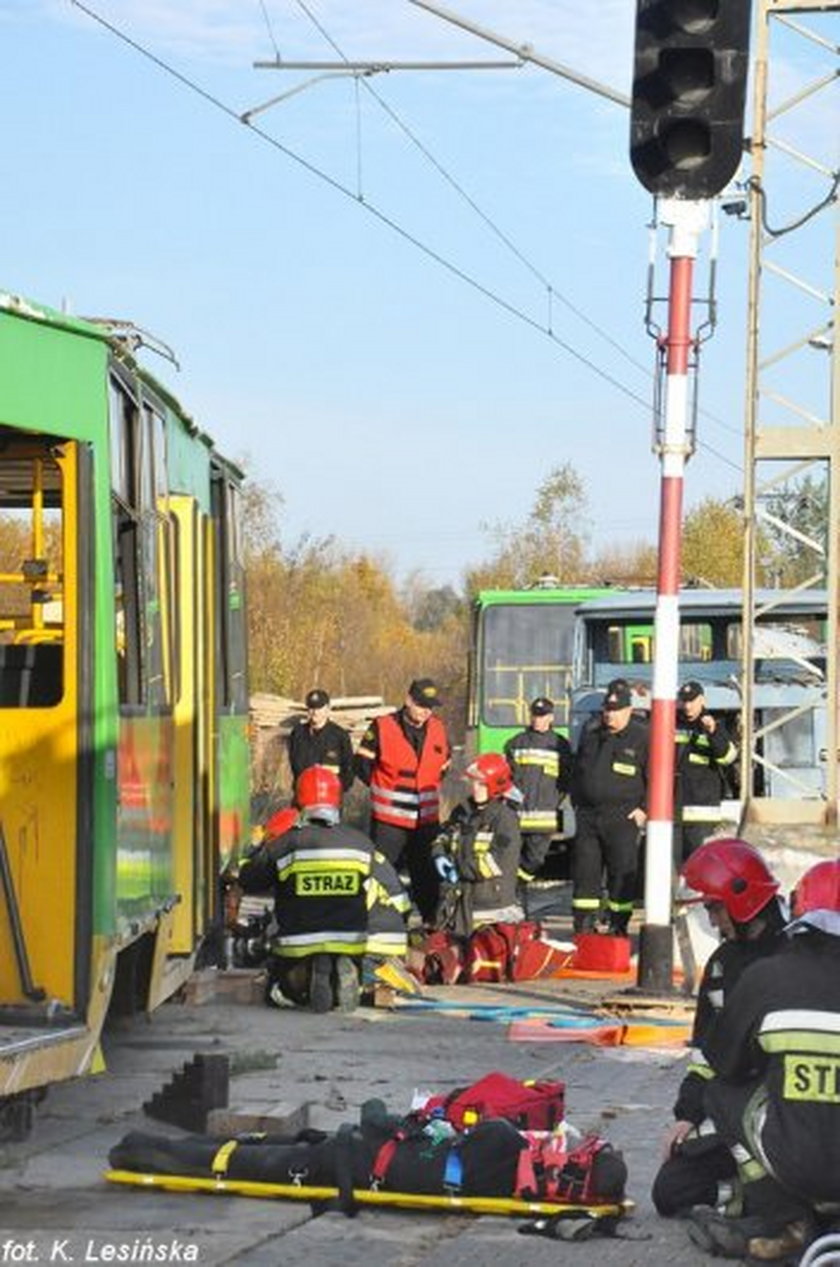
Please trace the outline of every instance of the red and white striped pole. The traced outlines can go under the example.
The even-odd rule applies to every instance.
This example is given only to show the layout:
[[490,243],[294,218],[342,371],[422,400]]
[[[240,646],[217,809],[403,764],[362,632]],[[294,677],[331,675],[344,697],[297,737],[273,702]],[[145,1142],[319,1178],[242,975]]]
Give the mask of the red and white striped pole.
[[691,315],[693,273],[700,235],[709,220],[708,202],[671,200],[659,203],[658,221],[670,227],[668,250],[670,262],[664,415],[657,445],[661,460],[661,476],[657,595],[654,629],[655,642],[651,718],[645,877],[645,920],[640,939],[637,981],[638,988],[659,993],[672,990],[673,938],[671,921],[672,893],[676,699],[679,655],[679,599],[684,468],[691,451],[689,369],[692,340]]

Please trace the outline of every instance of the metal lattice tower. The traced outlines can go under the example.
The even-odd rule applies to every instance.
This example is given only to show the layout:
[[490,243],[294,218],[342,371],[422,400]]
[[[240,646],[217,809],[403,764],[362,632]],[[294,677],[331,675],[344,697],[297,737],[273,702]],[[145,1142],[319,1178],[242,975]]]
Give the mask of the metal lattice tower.
[[[757,0],[751,180],[748,197],[751,225],[746,398],[744,636],[742,783],[747,823],[809,823],[828,828],[836,827],[838,808],[838,659],[840,627],[840,369],[835,316],[840,296],[840,220],[837,197],[840,136],[840,4],[817,0]],[[769,799],[754,791],[753,777],[766,765],[766,736],[783,719],[778,715],[758,728],[753,721],[754,627],[758,615],[756,588],[768,529],[798,552],[804,587],[828,590],[828,609],[825,736],[818,728],[818,757],[825,770],[825,799],[797,779],[796,769],[781,770],[792,799]],[[810,476],[811,486],[827,488],[827,534],[804,530],[792,511],[790,491]],[[795,709],[785,719],[795,722]]]

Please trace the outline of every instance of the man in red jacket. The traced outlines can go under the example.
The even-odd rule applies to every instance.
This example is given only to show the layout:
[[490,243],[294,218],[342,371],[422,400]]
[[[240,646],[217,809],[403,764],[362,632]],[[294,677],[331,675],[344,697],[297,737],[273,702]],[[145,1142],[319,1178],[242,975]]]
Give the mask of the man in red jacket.
[[424,921],[434,920],[441,881],[431,859],[431,843],[440,829],[440,784],[451,760],[451,749],[444,724],[434,713],[441,703],[438,687],[430,678],[417,678],[409,687],[403,706],[394,713],[375,719],[366,731],[356,754],[356,773],[371,789],[371,835],[377,847],[397,870],[408,869],[411,895]]

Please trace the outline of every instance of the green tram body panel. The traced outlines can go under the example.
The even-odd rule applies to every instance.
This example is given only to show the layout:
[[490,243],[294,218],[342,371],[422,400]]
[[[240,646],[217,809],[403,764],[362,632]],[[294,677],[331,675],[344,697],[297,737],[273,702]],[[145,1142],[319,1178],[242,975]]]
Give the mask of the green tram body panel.
[[[4,1050],[2,1007],[25,1013],[39,991],[83,1025],[103,981],[103,946],[115,955],[168,920],[169,951],[189,960],[217,912],[219,868],[249,841],[249,775],[244,580],[235,522],[241,471],[221,457],[166,391],[140,368],[110,330],[0,293],[0,732],[0,819],[14,892],[0,907],[0,1101],[9,1085],[16,1093],[89,1068],[95,1041],[82,1043],[65,1063],[53,1034],[48,1061],[33,1040],[24,1073]],[[198,807],[187,816],[187,842],[175,811],[185,783],[175,764],[201,749],[205,755],[187,789]],[[180,743],[174,720],[184,677],[196,691],[188,741]],[[197,608],[186,621],[178,576],[192,557],[202,564],[193,582]],[[183,527],[170,510],[174,496],[194,506],[191,549],[186,555]],[[172,936],[181,903],[190,910]],[[194,627],[194,645],[187,646],[181,629]]]

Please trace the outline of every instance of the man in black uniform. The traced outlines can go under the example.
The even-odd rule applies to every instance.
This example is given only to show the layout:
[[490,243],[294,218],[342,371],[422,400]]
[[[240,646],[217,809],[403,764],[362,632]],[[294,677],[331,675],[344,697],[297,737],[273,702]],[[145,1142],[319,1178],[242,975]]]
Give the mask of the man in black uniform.
[[681,686],[677,695],[678,713],[675,735],[676,814],[675,857],[678,866],[710,835],[721,819],[721,800],[725,782],[725,772],[736,760],[738,751],[722,721],[714,717],[707,709],[702,684],[691,679]]
[[567,739],[554,730],[554,704],[547,697],[537,697],[530,705],[530,726],[510,739],[504,747],[504,754],[510,767],[514,782],[524,798],[519,813],[522,849],[518,875],[527,899],[526,885],[533,879],[544,863],[552,836],[558,830],[558,813],[561,802],[570,785],[572,769],[572,749]]
[[718,1077],[709,1086],[705,1102],[720,1135],[729,1143],[738,1162],[744,1192],[744,1217],[726,1218],[713,1211],[695,1210],[689,1232],[694,1241],[715,1254],[777,1262],[802,1249],[813,1233],[815,1217],[840,1213],[840,860],[818,862],[802,877],[793,894],[790,945],[781,953],[755,963],[744,972],[701,1048]]
[[624,680],[616,680],[608,687],[600,718],[589,723],[583,730],[576,757],[572,786],[572,798],[576,814],[577,831],[573,861],[573,926],[576,932],[593,931],[600,911],[603,873],[606,868],[610,933],[625,935],[632,914],[640,834],[646,822],[647,773],[649,740],[647,727],[633,716],[631,690]]
[[681,876],[688,892],[679,899],[683,904],[702,901],[712,925],[718,929],[722,942],[707,961],[698,992],[689,1063],[674,1106],[674,1121],[664,1142],[664,1159],[653,1184],[652,1199],[659,1214],[667,1217],[686,1213],[696,1204],[724,1210],[731,1209],[737,1198],[736,1163],[728,1146],[717,1135],[706,1111],[706,1092],[714,1074],[699,1049],[744,970],[755,961],[780,950],[787,940],[781,935],[786,920],[778,896],[779,883],[756,848],[739,838],[714,838],[696,848],[684,865]]
[[339,777],[343,792],[348,792],[354,780],[352,747],[348,731],[330,719],[330,697],[324,689],[312,689],[305,698],[307,717],[295,723],[288,739],[288,753],[294,784],[305,769],[318,765],[331,770]]

